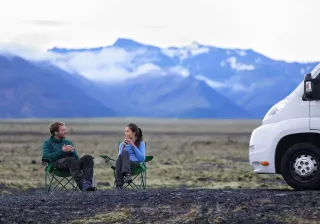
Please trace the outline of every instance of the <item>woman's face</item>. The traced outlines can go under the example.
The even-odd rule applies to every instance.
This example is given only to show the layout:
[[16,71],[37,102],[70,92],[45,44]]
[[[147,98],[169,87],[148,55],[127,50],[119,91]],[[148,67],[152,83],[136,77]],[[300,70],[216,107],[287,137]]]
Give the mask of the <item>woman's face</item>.
[[129,127],[126,127],[125,130],[125,137],[128,139],[132,139],[134,136],[134,134]]

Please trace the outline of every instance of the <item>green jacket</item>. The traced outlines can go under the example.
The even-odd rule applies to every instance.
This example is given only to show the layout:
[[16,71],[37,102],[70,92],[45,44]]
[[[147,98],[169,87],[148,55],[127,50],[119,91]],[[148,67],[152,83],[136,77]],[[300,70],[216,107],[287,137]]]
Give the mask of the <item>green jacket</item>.
[[53,162],[59,159],[69,157],[73,157],[77,159],[75,160],[79,160],[79,157],[77,153],[76,149],[74,149],[74,152],[65,152],[62,150],[62,146],[65,145],[70,145],[74,146],[72,142],[68,140],[64,139],[57,139],[52,136],[45,140],[42,146],[42,158],[46,158],[51,160]]

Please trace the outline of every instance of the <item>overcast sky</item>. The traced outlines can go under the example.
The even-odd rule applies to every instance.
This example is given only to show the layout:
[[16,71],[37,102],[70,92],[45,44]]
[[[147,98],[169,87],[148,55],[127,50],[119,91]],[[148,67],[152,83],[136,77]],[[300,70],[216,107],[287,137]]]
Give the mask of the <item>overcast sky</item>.
[[50,48],[54,46],[71,48],[103,46],[110,45],[119,37],[131,38],[137,41],[162,47],[187,45],[194,41],[202,44],[230,48],[252,49],[275,59],[280,59],[288,61],[320,61],[320,32],[318,28],[320,1],[315,0],[181,0],[93,0],[8,0],[0,2],[0,42],[15,42],[34,46],[44,49]]

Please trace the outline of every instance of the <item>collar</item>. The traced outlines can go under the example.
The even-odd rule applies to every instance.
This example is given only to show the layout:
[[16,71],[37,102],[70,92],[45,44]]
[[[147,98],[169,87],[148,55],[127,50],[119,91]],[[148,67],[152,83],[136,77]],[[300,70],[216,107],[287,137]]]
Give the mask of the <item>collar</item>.
[[60,143],[65,139],[57,139],[53,136],[50,137],[51,141],[59,143]]

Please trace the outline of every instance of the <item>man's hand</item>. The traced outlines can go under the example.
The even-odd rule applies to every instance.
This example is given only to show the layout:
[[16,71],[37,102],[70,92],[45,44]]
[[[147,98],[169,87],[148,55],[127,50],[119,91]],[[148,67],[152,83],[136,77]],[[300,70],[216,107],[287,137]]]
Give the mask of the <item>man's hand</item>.
[[74,147],[72,145],[68,145],[65,147],[68,147],[69,151],[70,152],[74,152]]
[[63,151],[66,152],[74,152],[74,147],[71,145],[64,145],[62,148]]
[[62,150],[65,152],[69,152],[69,148],[65,145],[63,145]]

